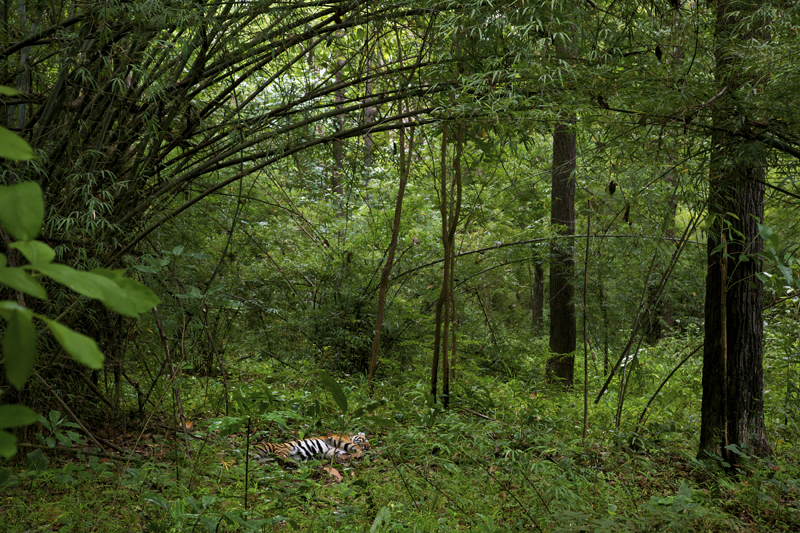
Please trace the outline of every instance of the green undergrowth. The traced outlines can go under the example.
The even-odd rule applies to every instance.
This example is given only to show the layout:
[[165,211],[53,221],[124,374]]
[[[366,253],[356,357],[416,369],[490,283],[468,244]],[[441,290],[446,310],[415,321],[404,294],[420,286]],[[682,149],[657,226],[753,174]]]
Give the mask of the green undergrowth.
[[[127,435],[123,448],[137,450],[134,455],[93,456],[68,423],[59,425],[57,412],[43,428],[41,448],[27,448],[0,468],[0,516],[6,531],[206,531],[460,531],[796,531],[800,529],[800,471],[797,446],[788,423],[771,431],[777,454],[769,462],[751,458],[745,472],[726,474],[717,462],[696,460],[697,399],[685,382],[676,381],[683,394],[665,389],[666,400],[655,403],[650,417],[636,430],[636,420],[649,397],[639,394],[627,401],[620,429],[615,429],[617,402],[613,393],[590,405],[588,437],[581,438],[583,399],[579,391],[553,392],[532,379],[493,378],[467,367],[456,376],[451,410],[443,410],[427,393],[428,383],[409,368],[403,384],[378,380],[372,398],[362,377],[337,376],[338,392],[312,371],[299,376],[275,363],[253,362],[228,389],[229,403],[219,399],[221,385],[183,386],[184,404],[192,424],[188,436],[167,430],[147,430],[134,449],[137,434]],[[315,462],[297,466],[248,462],[243,451],[256,440],[282,441],[332,431],[367,432],[373,449],[346,464]],[[169,427],[167,415],[153,426]],[[86,452],[65,452],[63,447]]]

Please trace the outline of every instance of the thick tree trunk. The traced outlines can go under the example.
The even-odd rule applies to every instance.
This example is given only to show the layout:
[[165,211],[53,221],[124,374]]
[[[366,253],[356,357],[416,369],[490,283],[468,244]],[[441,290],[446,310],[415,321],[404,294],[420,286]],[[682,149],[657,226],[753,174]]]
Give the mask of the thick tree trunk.
[[[558,240],[551,247],[550,282],[550,331],[549,344],[551,352],[558,354],[548,359],[546,367],[546,378],[552,382],[558,381],[568,388],[573,385],[574,362],[574,351],[576,347],[576,322],[573,298],[574,290],[572,283],[574,264],[573,250],[574,246],[572,238]],[[573,124],[558,124],[555,128],[553,136],[553,156],[551,206],[551,223],[559,235],[570,236],[574,235],[575,215],[574,201],[575,183],[572,175],[576,165],[576,137]]]
[[772,453],[766,438],[763,413],[763,285],[755,275],[762,270],[761,260],[755,255],[764,251],[757,224],[763,221],[764,201],[765,158],[757,143],[744,144],[735,134],[735,129],[746,123],[743,115],[747,106],[736,93],[747,80],[742,76],[741,65],[728,47],[749,38],[764,39],[755,33],[744,34],[739,30],[742,17],[754,11],[758,5],[724,0],[717,3],[717,27],[716,80],[727,91],[718,101],[714,117],[715,134],[712,138],[713,149],[709,181],[709,218],[712,223],[708,231],[703,388],[700,455],[712,454],[721,456],[732,465],[740,463],[741,457],[725,446],[746,447],[745,453],[764,457]]
[[702,418],[700,452],[722,455],[731,464],[737,463],[737,455],[729,453],[724,447],[730,444],[747,445],[747,453],[764,456],[771,452],[766,439],[763,414],[763,285],[754,275],[761,270],[761,261],[753,255],[763,251],[763,243],[759,237],[757,223],[763,220],[764,185],[754,180],[764,181],[765,169],[760,162],[737,161],[735,167],[722,164],[722,157],[734,158],[734,149],[719,147],[711,177],[709,215],[716,219],[708,238],[708,267],[706,285]]

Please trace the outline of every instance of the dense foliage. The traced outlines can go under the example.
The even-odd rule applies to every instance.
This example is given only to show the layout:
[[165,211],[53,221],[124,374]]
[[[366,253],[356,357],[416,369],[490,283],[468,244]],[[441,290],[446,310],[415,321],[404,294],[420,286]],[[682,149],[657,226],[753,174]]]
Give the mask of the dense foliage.
[[[32,159],[0,162],[0,184],[39,183],[45,206],[40,242],[76,272],[122,269],[159,295],[153,313],[119,315],[38,274],[50,299],[27,299],[29,309],[96,339],[106,360],[93,372],[63,356],[56,338],[40,331],[36,381],[17,388],[5,356],[0,403],[24,404],[45,416],[16,433],[25,452],[0,469],[0,485],[19,499],[0,508],[16,523],[54,521],[71,530],[93,529],[118,518],[126,529],[268,530],[286,525],[313,530],[500,530],[531,527],[536,530],[797,529],[800,362],[796,172],[800,149],[796,66],[800,7],[789,2],[573,1],[257,1],[214,3],[119,1],[56,4],[32,0],[6,0],[0,9],[0,84],[18,88],[0,93],[0,144],[13,132],[29,143]],[[709,332],[704,308],[709,260],[729,254],[731,265],[753,264],[753,274],[728,291],[762,286],[764,416],[772,457],[730,444],[716,457],[698,457],[703,343]],[[248,438],[285,439],[343,430],[367,430],[375,450],[344,470],[343,481],[316,469],[255,468],[244,460]],[[577,332],[573,389],[559,391],[545,382],[550,250],[571,256]],[[763,252],[709,247],[722,234],[738,236],[737,215],[708,200],[718,171],[744,162],[763,170],[763,218],[756,221]],[[565,237],[550,221],[554,128],[567,123],[576,139],[574,237]],[[88,525],[66,495],[41,515],[26,517],[26,503],[44,501],[48,491],[90,493],[107,512]],[[390,263],[375,377],[367,384],[382,270]],[[431,367],[442,347],[449,405],[430,395]],[[32,262],[1,223],[9,268]],[[389,251],[400,178],[407,178],[395,250]],[[19,288],[0,278],[0,300],[17,300]],[[735,83],[724,82],[723,65],[736,65]],[[741,478],[727,476],[731,453]]]

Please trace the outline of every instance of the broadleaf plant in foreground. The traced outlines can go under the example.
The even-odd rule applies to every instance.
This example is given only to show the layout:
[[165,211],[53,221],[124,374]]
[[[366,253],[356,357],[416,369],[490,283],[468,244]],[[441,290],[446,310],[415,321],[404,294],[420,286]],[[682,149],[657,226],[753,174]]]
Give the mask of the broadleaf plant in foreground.
[[[8,246],[18,251],[30,264],[18,267],[8,266],[8,259],[5,254],[0,254],[0,283],[22,294],[47,301],[47,293],[36,277],[44,275],[82,295],[101,301],[108,309],[133,318],[157,305],[160,300],[149,288],[129,278],[123,277],[122,272],[99,269],[89,272],[76,270],[66,265],[54,263],[55,251],[45,243],[33,239],[38,235],[44,220],[44,206],[41,189],[36,182],[25,182],[7,186],[0,186],[0,224],[16,241]],[[0,301],[0,316],[6,322],[2,339],[3,359],[7,381],[18,390],[22,390],[35,369],[37,336],[34,319],[42,321],[61,347],[76,361],[93,369],[103,368],[104,356],[93,339],[67,327],[57,321],[34,312],[22,305],[24,299],[20,297],[18,302],[8,300]],[[17,452],[16,438],[4,429],[28,425],[39,420],[39,415],[23,405],[0,405],[0,456],[10,458]],[[11,136],[15,138],[13,143],[5,143],[0,156],[14,160],[27,160],[32,152],[26,142],[9,131],[0,131],[1,139]]]

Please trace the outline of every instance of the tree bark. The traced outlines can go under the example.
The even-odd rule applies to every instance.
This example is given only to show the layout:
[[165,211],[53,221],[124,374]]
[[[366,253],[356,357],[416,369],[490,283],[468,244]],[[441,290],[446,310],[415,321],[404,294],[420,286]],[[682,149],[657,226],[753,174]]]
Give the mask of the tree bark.
[[[343,146],[344,142],[342,138],[338,137],[333,140],[334,170],[331,182],[332,189],[339,197],[343,196],[342,178],[344,174],[344,151]],[[337,133],[341,134],[344,130],[344,115],[343,111],[344,107],[344,89],[338,89],[334,93],[335,108],[338,112],[336,117]],[[344,59],[337,59],[337,71],[335,75],[335,81],[337,86],[342,83],[342,70],[345,64]],[[345,34],[337,31],[337,36],[340,37]]]
[[766,437],[763,412],[763,285],[755,275],[763,269],[758,253],[763,252],[763,243],[759,235],[758,223],[763,222],[764,202],[765,156],[760,145],[740,141],[737,129],[748,122],[745,116],[747,103],[737,94],[744,84],[754,81],[743,76],[743,66],[730,48],[747,39],[766,39],[755,30],[741,31],[741,27],[757,28],[756,24],[742,25],[742,18],[757,10],[758,3],[721,0],[717,3],[716,36],[716,81],[727,90],[717,102],[713,117],[715,129],[709,181],[709,218],[711,222],[708,234],[702,408],[700,455],[718,455],[733,466],[742,463],[742,457],[727,446],[736,445],[748,454],[764,457],[772,453]]
[[[441,153],[441,177],[439,195],[439,207],[441,216],[444,263],[440,295],[436,308],[436,321],[434,335],[434,347],[431,380],[431,394],[436,399],[439,360],[441,355],[443,381],[442,388],[443,404],[445,408],[449,406],[450,348],[451,325],[455,322],[454,278],[455,258],[455,235],[460,213],[462,194],[460,159],[462,155],[463,131],[459,125],[454,162],[454,173],[448,173],[447,144],[449,133],[447,126],[443,126]],[[452,332],[452,347],[455,351],[455,336]]]
[[544,312],[544,283],[543,279],[544,273],[542,262],[538,261],[534,263],[532,286],[532,330],[536,333],[542,329]]
[[368,373],[368,383],[372,391],[373,379],[376,371],[382,326],[384,317],[386,296],[395,253],[397,246],[402,210],[402,204],[407,180],[410,170],[411,153],[413,148],[413,128],[409,142],[408,155],[408,162],[406,162],[405,129],[399,130],[400,142],[400,175],[390,244],[382,271],[379,289],[379,295],[374,336]]
[[551,245],[550,260],[550,331],[549,344],[551,352],[557,354],[547,360],[545,376],[548,381],[560,383],[567,387],[571,387],[573,383],[574,363],[574,351],[576,347],[576,326],[575,309],[573,300],[574,290],[572,283],[574,264],[573,250],[574,242],[570,237],[574,235],[575,221],[575,210],[574,203],[575,183],[572,175],[576,166],[577,143],[573,120],[568,123],[557,124],[553,136],[553,154],[551,208],[551,222],[557,234],[569,238],[556,241]]

